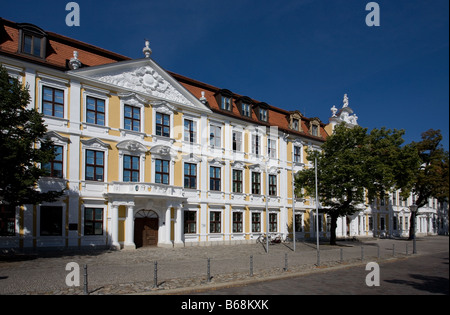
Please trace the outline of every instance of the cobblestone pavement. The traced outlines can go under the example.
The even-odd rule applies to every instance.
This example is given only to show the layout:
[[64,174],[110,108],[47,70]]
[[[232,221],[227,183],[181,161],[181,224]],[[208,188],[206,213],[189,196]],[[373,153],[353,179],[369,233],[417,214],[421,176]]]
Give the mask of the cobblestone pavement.
[[[88,291],[90,295],[149,294],[180,294],[200,289],[241,284],[271,279],[285,278],[326,269],[336,269],[367,261],[381,261],[412,257],[413,245],[411,241],[396,239],[370,239],[355,241],[340,241],[338,247],[320,243],[320,262],[318,266],[317,252],[315,242],[297,242],[295,253],[292,249],[292,243],[270,245],[268,254],[262,244],[242,245],[226,245],[202,247],[164,248],[141,248],[133,251],[85,250],[40,252],[36,254],[0,254],[0,294],[17,295],[74,295],[83,294],[83,266],[87,264],[88,278]],[[417,239],[417,255],[437,253],[448,250],[449,240],[448,236],[430,236]],[[80,267],[80,287],[70,287],[66,286],[66,278],[72,270],[66,270],[66,265],[70,262],[76,262]],[[155,260],[157,264],[157,288],[154,287],[154,272]],[[207,263],[210,258],[210,282],[207,278]],[[250,275],[250,255],[253,259],[253,276]]]

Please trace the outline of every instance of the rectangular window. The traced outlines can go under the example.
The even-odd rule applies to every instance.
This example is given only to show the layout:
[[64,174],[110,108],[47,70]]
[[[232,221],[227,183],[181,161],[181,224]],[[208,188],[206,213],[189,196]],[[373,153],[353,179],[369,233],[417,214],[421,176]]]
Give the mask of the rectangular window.
[[170,115],[160,113],[156,113],[156,135],[167,137],[170,137]]
[[141,121],[140,114],[140,108],[128,105],[124,105],[124,129],[133,131],[140,132],[140,119]]
[[164,184],[168,185],[170,176],[169,175],[169,162],[168,160],[164,160],[156,159],[155,162],[155,183]]
[[214,148],[221,148],[221,127],[212,125],[210,127],[210,146]]
[[104,181],[104,152],[99,151],[87,150],[86,151],[86,160],[85,165],[86,163],[85,176],[85,180],[102,181]]
[[270,139],[268,139],[268,154],[270,158],[277,158],[277,154],[276,145],[277,144],[276,140]]
[[123,181],[126,182],[139,182],[140,178],[140,167],[139,162],[140,158],[135,156],[125,155],[124,154],[123,161]]
[[313,136],[317,136],[319,135],[318,132],[318,126],[316,125],[312,125],[312,127],[311,132]]
[[247,117],[251,117],[251,108],[250,104],[242,103],[242,115]]
[[42,58],[44,57],[42,53],[42,44],[43,38],[35,36],[35,35],[28,34],[24,34],[23,37],[22,48],[22,52],[28,54],[38,57]]
[[277,194],[277,175],[269,175],[269,195],[272,196],[276,196]]
[[233,233],[242,233],[243,231],[243,214],[240,212],[233,212]]
[[15,236],[15,208],[4,204],[0,204],[0,236]]
[[292,121],[292,129],[297,130],[298,132],[299,128],[299,120],[294,118]]
[[87,97],[86,100],[86,122],[103,126],[105,125],[105,102],[104,100],[91,97]]
[[233,132],[233,150],[234,152],[238,152],[242,151],[242,132],[234,131]]
[[196,232],[196,222],[197,212],[195,211],[184,211],[184,233],[187,234],[195,234]]
[[210,211],[210,233],[221,233],[221,212]]
[[259,111],[259,119],[262,121],[266,122],[268,121],[267,110],[267,109],[260,108]]
[[261,174],[257,172],[252,172],[252,194],[257,194],[258,196],[261,192]]
[[257,212],[253,212],[255,213],[252,213],[252,232],[261,232],[261,214]]
[[63,147],[61,146],[53,146],[55,156],[53,160],[45,164],[44,164],[43,168],[48,172],[48,176],[51,177],[59,178],[63,178]]
[[43,114],[49,116],[57,117],[60,118],[64,118],[64,91],[54,88],[43,86],[42,104],[43,108]]
[[242,187],[243,187],[242,178],[242,170],[233,170],[233,192],[236,193],[241,193],[243,192]]
[[195,164],[185,163],[184,166],[184,188],[195,189],[197,188],[197,180],[196,182],[197,174],[197,165]]
[[301,147],[297,146],[294,146],[294,162],[299,163],[301,163]]
[[231,98],[223,96],[222,95],[221,109],[229,111],[231,111]]
[[85,208],[84,229],[84,235],[103,235],[103,209],[101,208]]
[[252,135],[252,152],[253,154],[258,155],[261,153],[261,149],[260,144],[261,146],[260,140],[260,136],[258,135]]
[[277,221],[277,214],[275,213],[270,213],[269,216],[269,232],[277,232],[277,226],[278,228]]
[[62,215],[63,211],[62,207],[54,206],[40,206],[40,236],[62,236],[62,226],[63,228]]
[[196,138],[197,140],[196,122],[194,121],[185,119],[184,122],[184,141],[192,143],[196,143],[197,142]]
[[397,206],[397,192],[393,192],[393,196],[392,194],[393,198],[393,206]]
[[215,191],[220,191],[221,189],[221,168],[219,167],[215,167],[211,166],[210,169],[210,190]]

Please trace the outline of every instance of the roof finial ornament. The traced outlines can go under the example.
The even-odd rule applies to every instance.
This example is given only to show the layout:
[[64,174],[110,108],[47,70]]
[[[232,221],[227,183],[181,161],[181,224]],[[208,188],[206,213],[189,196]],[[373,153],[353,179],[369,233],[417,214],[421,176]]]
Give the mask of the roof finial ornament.
[[205,96],[205,91],[201,91],[201,96],[199,100],[204,104],[206,104],[207,100]]
[[73,58],[70,59],[69,64],[70,69],[75,70],[76,70],[81,67],[81,62],[78,58],[78,53],[77,51],[73,51]]
[[346,94],[344,94],[343,107],[344,108],[348,107],[349,106],[349,102],[348,95]]
[[152,51],[149,46],[149,40],[146,39],[145,42],[145,47],[143,48],[143,52],[145,56],[145,58],[150,58],[150,56],[152,53]]
[[334,104],[333,107],[331,109],[332,113],[332,117],[337,117],[336,114],[338,110],[335,106]]

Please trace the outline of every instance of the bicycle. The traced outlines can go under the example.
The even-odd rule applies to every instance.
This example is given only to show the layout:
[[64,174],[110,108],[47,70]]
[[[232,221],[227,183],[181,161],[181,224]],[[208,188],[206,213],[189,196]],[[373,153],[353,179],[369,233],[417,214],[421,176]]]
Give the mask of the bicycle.
[[[281,236],[277,234],[278,235],[270,235],[269,233],[269,245],[272,245],[277,244],[282,242],[282,240]],[[258,237],[257,242],[258,242],[264,245],[268,242],[267,241],[266,234],[262,234]]]

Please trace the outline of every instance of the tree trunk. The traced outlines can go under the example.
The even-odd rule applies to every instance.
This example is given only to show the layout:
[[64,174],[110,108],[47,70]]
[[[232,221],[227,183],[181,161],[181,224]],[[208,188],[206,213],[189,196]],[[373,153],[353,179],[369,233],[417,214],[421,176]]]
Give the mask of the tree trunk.
[[409,236],[408,240],[412,240],[415,239],[416,221],[416,217],[417,211],[411,211],[410,221]]
[[330,245],[336,245],[336,234],[337,222],[338,216],[334,215],[331,215],[331,224],[330,229],[331,227],[330,236]]

